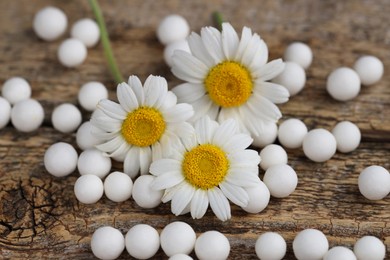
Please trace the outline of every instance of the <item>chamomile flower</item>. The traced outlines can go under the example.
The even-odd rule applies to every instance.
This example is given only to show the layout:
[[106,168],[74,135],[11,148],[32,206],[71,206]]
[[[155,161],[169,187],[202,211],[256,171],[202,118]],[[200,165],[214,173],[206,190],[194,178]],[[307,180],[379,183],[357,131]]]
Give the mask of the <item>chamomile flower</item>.
[[171,157],[154,161],[150,168],[150,174],[157,176],[150,186],[156,190],[164,190],[163,203],[171,201],[171,210],[175,215],[179,215],[189,208],[193,218],[198,219],[203,217],[209,205],[217,217],[223,221],[231,217],[230,205],[228,199],[233,203],[239,206],[244,207],[248,205],[249,197],[245,188],[256,186],[260,181],[258,174],[258,166],[260,158],[257,152],[246,148],[251,144],[252,139],[249,135],[238,133],[238,124],[232,119],[227,120],[220,124],[206,116],[197,121],[189,138],[183,139],[181,145],[176,146]]
[[148,173],[150,164],[154,160],[169,155],[171,148],[174,147],[175,143],[180,141],[179,137],[185,137],[192,129],[191,124],[184,122],[193,115],[193,110],[190,104],[177,104],[175,96],[168,91],[166,79],[160,77],[151,75],[146,80],[143,86],[140,80],[135,76],[129,76],[128,84],[124,83],[119,84],[117,88],[117,96],[120,104],[106,99],[100,101],[97,106],[97,110],[104,113],[94,113],[91,119],[91,123],[105,133],[95,133],[95,135],[105,141],[95,147],[115,158],[124,158],[124,172],[134,178],[139,172],[143,175]]
[[238,122],[241,131],[254,135],[261,135],[263,123],[268,121],[277,122],[281,116],[281,112],[275,104],[284,103],[289,99],[289,92],[285,87],[268,81],[272,79],[282,72],[284,68],[284,64],[281,59],[274,60],[268,63],[268,50],[266,45],[257,33],[252,34],[251,29],[244,26],[240,40],[237,33],[229,23],[222,23],[222,33],[212,27],[203,27],[200,35],[193,33],[187,38],[191,53],[178,50],[174,52],[172,72],[177,77],[187,82],[176,87],[172,90],[177,96],[180,102],[192,104],[195,112],[194,117],[190,120],[195,121],[206,115],[221,122],[229,118],[233,118]]

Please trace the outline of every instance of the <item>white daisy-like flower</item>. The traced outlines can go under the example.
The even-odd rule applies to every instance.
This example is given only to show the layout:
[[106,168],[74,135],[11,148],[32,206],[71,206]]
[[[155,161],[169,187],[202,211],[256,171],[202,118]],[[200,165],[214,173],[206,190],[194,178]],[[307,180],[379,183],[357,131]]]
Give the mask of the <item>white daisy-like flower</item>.
[[117,88],[117,96],[119,104],[106,99],[99,102],[97,106],[98,113],[94,113],[91,119],[91,123],[98,128],[104,131],[104,133],[94,133],[105,142],[96,146],[100,150],[112,157],[124,158],[124,172],[134,178],[139,172],[143,175],[149,173],[149,167],[152,161],[169,155],[170,151],[175,145],[176,142],[180,143],[180,138],[185,136],[191,133],[192,128],[190,124],[185,122],[194,114],[191,104],[177,104],[175,96],[168,89],[166,80],[162,77],[150,75],[146,80],[143,86],[138,77],[134,76],[129,77],[128,84],[124,83],[119,84]]
[[172,90],[177,96],[180,102],[192,104],[196,113],[191,121],[195,121],[205,115],[220,122],[232,117],[239,123],[240,131],[258,136],[262,131],[263,123],[267,121],[276,122],[282,115],[276,104],[287,102],[290,94],[285,87],[268,81],[272,79],[282,72],[285,66],[281,59],[274,60],[268,63],[268,49],[265,43],[257,33],[252,34],[251,29],[244,27],[240,39],[233,27],[228,23],[222,23],[222,32],[212,27],[203,27],[200,35],[193,33],[187,38],[191,53],[178,50],[174,52],[172,72],[177,77],[187,82],[176,87]]
[[157,176],[150,186],[156,190],[164,190],[163,203],[171,201],[171,210],[175,215],[179,215],[189,208],[192,217],[197,219],[203,217],[209,205],[217,217],[223,221],[230,219],[231,215],[230,205],[228,199],[233,203],[241,207],[248,206],[249,198],[245,188],[256,186],[260,181],[258,174],[258,165],[260,161],[260,156],[255,150],[245,149],[251,144],[252,139],[249,135],[238,133],[238,124],[232,119],[227,120],[220,124],[206,116],[195,122],[191,137],[183,140],[182,145],[177,146],[170,157],[154,161],[150,168],[150,174]]

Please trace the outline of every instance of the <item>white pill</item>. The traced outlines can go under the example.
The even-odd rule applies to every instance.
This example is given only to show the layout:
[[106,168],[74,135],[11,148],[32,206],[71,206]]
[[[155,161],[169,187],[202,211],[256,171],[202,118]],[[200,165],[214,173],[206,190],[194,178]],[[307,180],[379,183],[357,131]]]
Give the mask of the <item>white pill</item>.
[[161,247],[166,255],[170,257],[176,254],[182,253],[183,254],[190,254],[193,249],[195,245],[196,238],[196,234],[192,227],[186,223],[179,221],[175,221],[165,226],[160,235]]
[[377,260],[381,260],[385,259],[386,249],[386,248],[384,244],[381,240],[374,236],[365,236],[361,238],[355,243],[353,251],[358,259]]
[[248,205],[245,207],[241,208],[247,212],[254,214],[262,211],[268,206],[270,198],[270,194],[269,190],[266,185],[262,182],[259,182],[259,184],[253,187],[251,187],[245,188],[246,192],[248,193],[249,199]]
[[278,139],[282,146],[286,148],[293,149],[299,148],[302,146],[303,140],[308,131],[307,127],[306,126],[303,121],[300,120],[295,118],[291,118],[281,123],[278,130]]
[[256,256],[257,255],[259,259],[264,260],[280,260],[284,257],[286,253],[287,245],[283,237],[279,234],[275,232],[266,232],[258,237],[258,238],[255,245]]
[[7,99],[10,104],[14,104],[20,101],[28,99],[31,97],[31,87],[29,83],[23,78],[19,77],[12,77],[7,80],[3,83],[2,90],[2,96],[6,99]]
[[108,97],[108,91],[106,87],[101,83],[96,81],[91,81],[82,85],[79,91],[78,96],[78,100],[80,104],[85,110],[90,111],[94,111],[99,101],[103,99],[107,99]]
[[87,56],[87,49],[85,45],[79,40],[74,38],[69,38],[71,39],[67,39],[62,42],[58,49],[57,56],[61,64],[66,67],[71,68],[76,67],[82,64],[85,60]]
[[311,65],[313,57],[313,54],[311,49],[307,44],[300,42],[292,42],[286,49],[284,53],[284,60],[286,61],[290,61],[294,62],[298,64],[303,68],[306,69]]
[[132,192],[132,196],[137,205],[143,208],[154,208],[160,205],[162,196],[163,196],[163,191],[153,190],[150,186],[151,182],[155,179],[155,177],[151,175],[142,175],[137,178],[134,183]]
[[77,199],[82,203],[87,204],[91,204],[96,203],[102,196],[104,191],[103,182],[98,176],[89,174],[88,175],[84,175],[79,177],[76,182],[74,186],[74,192]]
[[8,100],[2,97],[0,97],[0,129],[4,128],[8,123],[10,121],[11,115],[11,105]]
[[159,234],[156,229],[149,225],[143,224],[138,224],[129,229],[125,237],[125,243],[127,251],[132,257],[139,259],[148,259],[154,256],[157,252],[160,246],[160,239]]
[[185,18],[179,15],[173,14],[174,15],[169,15],[164,18],[160,23],[158,26],[157,31],[157,37],[162,44],[166,45],[173,42],[183,40],[189,35],[190,30],[189,25]]
[[80,110],[74,105],[69,103],[65,103],[56,107],[53,111],[51,118],[52,123],[54,128],[59,131],[63,133],[70,133],[75,131],[79,126],[82,120],[82,116]]
[[76,142],[78,146],[81,150],[85,150],[88,149],[96,147],[94,146],[101,143],[101,140],[96,137],[93,133],[103,133],[102,129],[97,128],[88,121],[82,124],[78,129],[76,135]]
[[263,130],[260,135],[256,136],[257,135],[252,135],[253,141],[252,145],[260,148],[265,147],[265,146],[273,143],[276,139],[278,132],[278,128],[276,123],[272,122],[266,122],[268,123],[264,123]]
[[100,37],[100,32],[98,24],[93,20],[89,18],[84,18],[75,22],[72,27],[70,33],[72,38],[74,38],[78,39],[85,44],[86,47],[91,47],[95,46],[98,42]]
[[121,172],[113,172],[108,175],[104,181],[104,191],[107,198],[115,202],[122,202],[128,200],[131,196],[132,191],[133,183],[131,179],[128,175]]
[[279,84],[285,87],[289,92],[290,96],[293,96],[300,92],[304,87],[306,82],[306,74],[304,69],[298,64],[294,62],[288,61],[286,61],[284,70],[276,77],[271,81],[278,84]]
[[359,94],[360,90],[360,79],[358,74],[353,70],[346,67],[342,67],[335,70],[328,76],[326,88],[328,92],[335,100],[342,101],[346,101],[350,100],[354,98]]
[[78,155],[76,151],[73,146],[67,143],[62,142],[58,142],[50,146],[46,151],[44,157],[44,165],[47,171],[52,175],[57,177],[61,177],[66,176],[74,172],[77,166]]
[[105,226],[97,229],[92,236],[91,241],[91,249],[93,253],[97,258],[101,259],[110,260],[115,259],[119,257],[123,251],[125,247],[125,240],[122,234],[119,230],[109,226]]
[[44,40],[48,41],[52,41],[60,37],[65,31],[67,27],[67,18],[64,12],[58,8],[50,6],[47,6],[36,13],[34,17],[33,24],[33,28],[38,37]]
[[356,260],[356,257],[352,250],[349,249],[349,248],[342,246],[338,246],[331,248],[325,255],[322,260]]
[[336,139],[328,130],[319,128],[320,129],[314,129],[310,131],[306,134],[304,138],[302,147],[305,155],[311,160],[317,162],[323,162],[328,160],[335,154],[337,146]]
[[223,260],[228,258],[230,251],[230,245],[229,241],[226,236],[221,233],[217,231],[208,231],[201,234],[197,239],[195,245],[195,254],[200,260],[213,259]]
[[181,50],[186,52],[191,53],[187,40],[183,39],[183,40],[176,41],[169,44],[165,46],[164,51],[164,59],[167,65],[171,67],[172,67],[173,63],[172,55],[173,55],[176,50]]
[[11,121],[14,127],[18,130],[22,132],[30,132],[34,131],[38,129],[42,123],[44,119],[44,111],[42,105],[37,101],[33,99],[28,99],[17,102],[12,108],[11,111]]
[[98,176],[99,178],[103,178],[110,172],[111,168],[111,159],[102,152],[96,149],[87,149],[80,154],[77,165],[80,175],[85,175],[89,174]]
[[294,192],[297,186],[298,182],[298,178],[296,173],[292,167],[286,164],[282,164],[278,165],[275,165],[268,168],[264,176],[263,181],[268,188],[270,193],[273,197],[282,198],[289,196],[293,192]]
[[299,260],[318,260],[322,259],[327,252],[329,247],[328,241],[326,237],[321,231],[314,229],[305,229],[297,234],[293,241],[293,249],[295,257]]
[[270,167],[276,165],[283,164],[287,164],[288,158],[286,151],[279,145],[273,144],[269,144],[261,150],[260,155],[261,160],[260,165],[260,166],[263,170],[267,170]]
[[359,146],[361,138],[361,133],[358,127],[353,123],[349,121],[344,121],[337,123],[337,125],[333,128],[332,133],[336,139],[337,145],[337,150],[343,153],[348,153],[353,151]]
[[363,196],[370,200],[380,200],[386,197],[390,192],[390,173],[383,167],[375,165],[365,168],[360,174],[358,180],[358,186],[360,191]]
[[381,79],[383,75],[384,69],[383,63],[377,58],[378,57],[366,55],[368,56],[363,56],[358,59],[355,63],[354,66],[354,70],[356,71],[360,78],[362,84],[365,85],[371,85],[376,83]]
[[193,258],[188,255],[184,254],[176,254],[170,257],[169,258],[168,260],[193,260]]

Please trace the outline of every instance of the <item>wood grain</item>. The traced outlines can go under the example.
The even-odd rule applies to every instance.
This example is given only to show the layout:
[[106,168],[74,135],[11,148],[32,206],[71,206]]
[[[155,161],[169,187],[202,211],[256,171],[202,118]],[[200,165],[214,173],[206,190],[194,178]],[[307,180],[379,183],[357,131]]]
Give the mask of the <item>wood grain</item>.
[[[0,84],[12,76],[22,76],[30,82],[33,90],[32,96],[45,106],[45,120],[43,126],[35,132],[27,134],[18,132],[10,125],[0,131],[0,259],[39,259],[46,258],[89,259],[93,258],[89,245],[91,235],[99,226],[112,225],[126,233],[129,228],[138,223],[150,224],[160,231],[168,223],[179,220],[189,223],[198,234],[213,229],[221,231],[229,238],[231,245],[230,259],[256,259],[254,245],[258,235],[266,231],[279,231],[289,244],[286,259],[294,259],[291,243],[298,231],[307,228],[318,228],[327,235],[331,246],[342,245],[352,248],[357,239],[364,235],[374,235],[383,240],[387,248],[387,259],[390,259],[390,197],[375,202],[366,200],[359,192],[357,185],[358,174],[367,166],[377,164],[390,170],[390,76],[387,71],[390,66],[390,35],[389,24],[390,2],[386,0],[370,1],[363,0],[355,1],[263,0],[233,1],[229,0],[189,1],[165,0],[101,1],[112,43],[121,71],[126,76],[137,75],[143,80],[150,74],[161,75],[167,78],[170,88],[179,83],[163,61],[163,47],[156,38],[155,31],[159,21],[168,14],[177,13],[187,18],[192,29],[198,32],[204,25],[212,25],[211,13],[218,9],[238,31],[245,25],[260,34],[268,44],[271,58],[278,58],[291,41],[304,41],[310,45],[314,53],[314,62],[307,72],[307,83],[304,90],[281,107],[284,118],[294,117],[302,119],[310,129],[321,127],[330,129],[340,120],[349,120],[356,123],[362,131],[362,142],[357,150],[349,154],[338,153],[326,163],[315,163],[306,159],[301,149],[288,150],[289,163],[297,172],[299,179],[297,190],[285,200],[272,198],[268,207],[261,214],[250,215],[233,206],[232,219],[221,223],[209,210],[202,220],[194,220],[188,215],[177,217],[170,213],[170,204],[164,204],[152,210],[141,209],[131,200],[118,204],[103,198],[95,205],[83,205],[76,200],[73,193],[73,185],[78,176],[77,172],[65,178],[54,178],[45,171],[43,164],[44,151],[54,142],[65,141],[75,145],[75,134],[62,134],[53,129],[49,120],[53,107],[64,102],[77,103],[77,91],[83,83],[94,80],[103,82],[110,90],[110,98],[115,98],[115,86],[107,69],[101,45],[88,50],[88,59],[77,69],[66,69],[59,64],[56,57],[57,46],[70,34],[57,41],[48,43],[37,39],[31,27],[33,14],[46,5],[59,6],[68,16],[70,25],[78,19],[93,16],[86,1],[37,0],[33,2],[26,0],[10,1],[0,1]],[[327,74],[339,66],[352,66],[355,60],[362,54],[374,54],[384,62],[385,74],[382,80],[373,86],[363,87],[359,96],[354,100],[342,103],[329,98],[325,88]],[[166,259],[164,253],[160,250],[156,258]],[[125,251],[120,259],[132,259]],[[83,110],[83,116],[86,121],[91,115]],[[114,169],[121,169],[121,164],[115,164]]]

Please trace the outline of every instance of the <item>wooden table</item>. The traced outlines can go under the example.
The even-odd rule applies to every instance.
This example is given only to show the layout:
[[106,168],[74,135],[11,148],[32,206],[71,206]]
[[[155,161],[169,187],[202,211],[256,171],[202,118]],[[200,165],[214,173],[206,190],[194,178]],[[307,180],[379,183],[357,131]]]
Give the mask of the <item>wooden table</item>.
[[[55,178],[47,173],[43,164],[43,156],[46,149],[55,142],[64,141],[75,145],[75,134],[62,134],[52,128],[50,118],[53,107],[64,102],[77,103],[78,88],[84,83],[94,80],[103,82],[110,89],[110,98],[115,98],[116,87],[107,68],[101,45],[88,50],[87,60],[77,69],[65,69],[57,60],[56,51],[61,41],[69,36],[69,29],[61,40],[48,43],[38,39],[31,28],[34,13],[46,5],[59,6],[68,16],[70,26],[77,19],[94,16],[86,1],[17,0],[13,1],[0,1],[0,84],[12,76],[22,76],[29,81],[33,89],[32,96],[43,104],[46,113],[44,124],[35,133],[19,133],[10,125],[0,131],[0,258],[19,259],[61,258],[70,259],[93,259],[89,244],[92,233],[100,226],[111,225],[126,233],[129,228],[138,223],[150,224],[160,231],[168,223],[179,220],[189,223],[198,234],[210,230],[219,230],[227,236],[231,244],[230,259],[255,259],[254,243],[260,234],[267,231],[276,231],[283,235],[289,245],[286,259],[294,259],[291,244],[296,234],[306,228],[315,228],[325,232],[331,246],[340,245],[352,248],[357,239],[365,235],[373,235],[385,242],[387,249],[387,259],[390,259],[390,195],[379,201],[368,201],[359,192],[356,179],[366,166],[377,165],[390,169],[390,76],[388,72],[390,65],[390,4],[389,0],[359,1],[262,0],[235,1],[229,0],[188,1],[166,0],[101,1],[113,47],[120,69],[125,76],[136,74],[144,81],[149,74],[166,76],[171,88],[179,83],[163,60],[163,47],[156,38],[155,30],[160,20],[168,14],[177,13],[187,18],[192,29],[198,32],[202,26],[213,25],[211,13],[217,9],[239,32],[243,26],[248,26],[263,37],[269,46],[271,58],[281,57],[286,46],[293,41],[303,41],[310,45],[314,53],[314,62],[307,71],[307,83],[303,91],[281,107],[284,118],[294,117],[302,119],[310,129],[322,127],[330,130],[340,120],[350,120],[358,125],[362,133],[362,142],[357,150],[348,154],[337,153],[332,159],[324,163],[313,163],[305,157],[301,149],[287,150],[290,164],[300,177],[298,187],[292,195],[284,199],[271,198],[269,206],[260,214],[250,215],[233,205],[231,221],[220,222],[209,210],[202,220],[194,220],[188,215],[177,217],[170,213],[170,204],[164,204],[154,209],[146,210],[137,206],[133,200],[118,204],[103,198],[95,205],[83,205],[74,198],[73,186],[78,176],[77,171],[66,178]],[[325,89],[327,75],[334,69],[341,66],[351,66],[358,57],[365,54],[375,55],[385,63],[385,75],[380,82],[372,86],[362,87],[360,95],[352,101],[338,103],[328,95]],[[156,258],[167,258],[160,249]],[[120,257],[128,260],[129,256],[125,251]],[[91,115],[84,111],[84,121]],[[121,168],[121,164],[115,164],[116,170]]]

